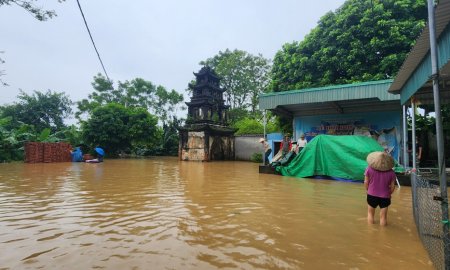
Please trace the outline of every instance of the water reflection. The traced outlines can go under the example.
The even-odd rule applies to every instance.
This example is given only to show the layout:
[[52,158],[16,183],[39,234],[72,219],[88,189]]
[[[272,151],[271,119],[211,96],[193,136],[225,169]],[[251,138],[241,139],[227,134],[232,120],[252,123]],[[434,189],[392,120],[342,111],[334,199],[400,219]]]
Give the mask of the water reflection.
[[43,164],[0,164],[0,241],[2,248],[0,268],[86,269],[91,268],[126,269],[328,269],[432,269],[426,253],[420,243],[412,220],[410,189],[405,187],[394,194],[390,215],[391,223],[387,228],[366,225],[366,213],[365,194],[363,185],[330,181],[302,180],[257,173],[257,164],[241,162],[180,162],[175,158],[144,160],[112,160],[99,164],[69,163]]

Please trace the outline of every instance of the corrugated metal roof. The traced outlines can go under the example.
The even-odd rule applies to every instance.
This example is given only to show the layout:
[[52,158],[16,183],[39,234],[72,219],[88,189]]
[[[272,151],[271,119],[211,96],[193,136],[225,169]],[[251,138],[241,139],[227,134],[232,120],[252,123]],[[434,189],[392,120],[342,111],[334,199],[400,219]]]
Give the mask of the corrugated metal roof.
[[[429,78],[431,74],[430,53],[429,54],[430,46],[428,23],[424,28],[415,45],[410,52],[399,71],[394,81],[390,87],[388,92],[395,93],[400,93],[402,90],[402,99],[401,103],[403,104],[405,99],[409,99],[419,88],[423,86]],[[439,43],[438,48],[439,64],[439,68],[442,68],[448,61],[450,57],[450,28],[449,24],[450,20],[450,0],[440,0],[439,4],[436,8],[435,13],[436,34]]]
[[260,95],[259,100],[259,105],[260,109],[269,110],[277,108],[277,106],[300,104],[306,104],[332,102],[354,100],[374,99],[380,101],[391,101],[400,99],[399,95],[392,94],[387,91],[393,80],[382,80],[380,81],[374,81],[342,85],[336,85],[325,87],[296,90],[287,91]]

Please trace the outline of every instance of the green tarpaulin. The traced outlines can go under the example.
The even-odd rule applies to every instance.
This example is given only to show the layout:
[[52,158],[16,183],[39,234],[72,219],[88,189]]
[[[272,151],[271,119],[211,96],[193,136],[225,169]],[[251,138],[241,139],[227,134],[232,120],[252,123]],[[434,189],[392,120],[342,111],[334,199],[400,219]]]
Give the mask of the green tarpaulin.
[[[374,139],[365,136],[347,135],[342,135],[338,136],[332,135],[318,135],[308,143],[304,149],[286,166],[279,166],[275,169],[283,175],[301,177],[322,176],[326,176],[351,180],[364,180],[364,172],[367,166],[366,158],[369,153],[376,151],[385,151]],[[396,164],[395,171],[399,172],[404,169]]]

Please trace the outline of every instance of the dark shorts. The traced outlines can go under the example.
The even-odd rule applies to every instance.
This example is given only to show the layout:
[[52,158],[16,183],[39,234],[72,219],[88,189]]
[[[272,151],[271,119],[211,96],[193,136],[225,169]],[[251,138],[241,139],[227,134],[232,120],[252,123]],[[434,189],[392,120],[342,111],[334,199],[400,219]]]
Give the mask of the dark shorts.
[[383,198],[374,196],[367,194],[367,202],[372,208],[376,208],[379,206],[381,207],[379,208],[384,208],[388,207],[391,203],[391,199],[389,198]]

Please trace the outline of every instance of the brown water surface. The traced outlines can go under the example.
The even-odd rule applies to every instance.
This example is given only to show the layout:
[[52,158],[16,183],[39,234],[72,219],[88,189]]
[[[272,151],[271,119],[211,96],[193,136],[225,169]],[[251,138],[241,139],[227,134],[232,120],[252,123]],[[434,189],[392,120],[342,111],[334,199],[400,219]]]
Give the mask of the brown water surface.
[[258,174],[258,164],[242,162],[181,162],[174,158],[140,160],[108,160],[101,164],[69,163],[39,164],[0,164],[0,269],[244,269],[433,269],[428,256],[418,238],[411,211],[411,190],[407,186],[395,191],[389,211],[389,227],[366,224],[365,190],[362,184],[322,180],[313,180]]

